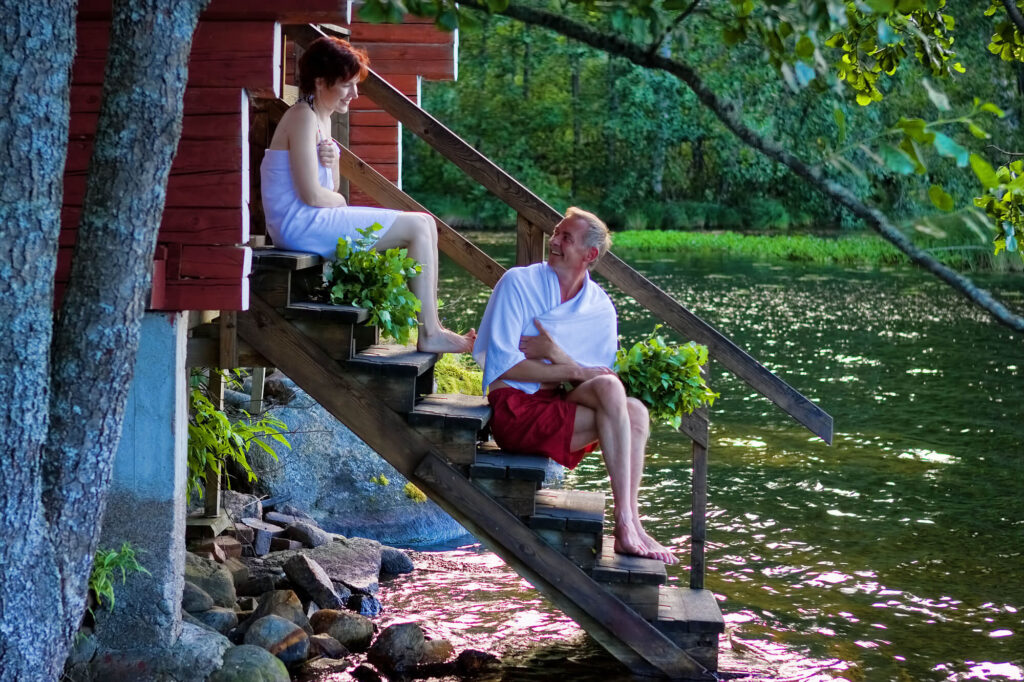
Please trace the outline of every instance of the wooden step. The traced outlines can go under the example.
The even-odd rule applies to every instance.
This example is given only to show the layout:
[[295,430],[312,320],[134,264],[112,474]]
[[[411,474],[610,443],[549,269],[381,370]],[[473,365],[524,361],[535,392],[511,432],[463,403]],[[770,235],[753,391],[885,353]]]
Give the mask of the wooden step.
[[614,537],[608,536],[603,538],[601,552],[591,572],[591,576],[613,594],[647,620],[653,620],[658,617],[660,601],[659,587],[667,581],[667,575],[664,563],[658,560],[614,553]]
[[568,490],[552,490],[547,489],[536,492],[536,512],[527,519],[527,524],[547,544],[571,560],[582,569],[589,572],[595,565],[600,550],[603,526],[603,516],[605,499],[603,493]]
[[408,423],[435,445],[440,453],[450,462],[457,465],[470,465],[475,461],[477,445],[482,431],[490,419],[491,411],[485,397],[456,394],[431,394],[423,397],[408,414]]
[[409,413],[414,409],[419,395],[431,392],[433,385],[433,367],[437,360],[437,355],[417,351],[414,347],[389,344],[376,344],[366,348],[352,356],[346,365],[361,382],[371,387],[381,400],[385,401],[391,409],[403,413]]
[[287,303],[281,310],[282,316],[289,320],[306,335],[312,338],[336,361],[345,362],[371,346],[379,343],[379,330],[374,326],[366,326],[366,322],[370,317],[369,311],[359,307],[307,301]]
[[253,250],[253,273],[251,277],[252,292],[257,294],[273,307],[282,308],[294,302],[307,300],[313,291],[323,283],[322,274],[324,259],[317,254],[269,248],[259,248]]
[[476,486],[486,492],[503,506],[517,516],[526,517],[535,514],[535,496],[545,479],[548,459],[542,456],[505,454],[499,451],[482,452],[478,449],[475,461],[469,468],[469,477]]
[[718,636],[725,631],[724,619],[717,600],[712,591],[661,586],[659,590],[658,617],[651,623],[678,646],[708,669],[718,670]]
[[317,254],[309,252],[292,251],[270,247],[258,247],[253,249],[253,269],[263,268],[282,269],[292,271],[299,271],[319,266],[324,263],[324,259]]

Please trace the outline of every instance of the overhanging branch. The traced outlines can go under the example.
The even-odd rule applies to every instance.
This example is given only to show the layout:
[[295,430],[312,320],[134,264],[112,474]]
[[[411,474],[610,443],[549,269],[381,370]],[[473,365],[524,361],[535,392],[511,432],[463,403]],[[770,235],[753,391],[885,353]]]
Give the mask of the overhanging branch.
[[[565,16],[530,7],[510,3],[501,14],[525,23],[546,28],[612,55],[623,57],[642,67],[664,71],[682,80],[717,118],[745,144],[757,150],[769,158],[784,165],[826,196],[844,206],[906,255],[914,263],[935,275],[1002,324],[1020,333],[1024,333],[1024,318],[1010,310],[987,291],[978,287],[971,280],[941,263],[915,244],[894,226],[881,211],[865,203],[845,187],[825,177],[821,167],[808,164],[773,140],[761,136],[742,122],[734,104],[718,97],[704,82],[696,70],[681,61],[650,52],[646,47],[613,35],[606,34]],[[461,6],[488,12],[488,7],[479,0],[460,0]],[[1014,0],[1003,0],[1006,5]]]
[[1010,19],[1020,32],[1024,35],[1024,16],[1016,5],[1016,0],[1001,0],[1004,6]]

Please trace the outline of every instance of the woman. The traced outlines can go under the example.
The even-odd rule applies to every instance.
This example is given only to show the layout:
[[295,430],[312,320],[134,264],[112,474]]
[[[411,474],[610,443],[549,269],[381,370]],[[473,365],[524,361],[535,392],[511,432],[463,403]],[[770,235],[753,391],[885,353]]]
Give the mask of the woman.
[[325,36],[313,42],[299,60],[299,87],[302,97],[281,118],[261,166],[262,196],[268,232],[276,245],[281,248],[318,253],[326,258],[334,258],[338,238],[358,239],[357,230],[379,223],[383,227],[373,248],[379,251],[397,247],[406,248],[410,257],[422,264],[422,274],[410,280],[410,289],[421,301],[418,349],[427,352],[470,352],[475,338],[475,331],[460,335],[442,327],[437,312],[438,257],[436,225],[430,215],[375,208],[348,206],[343,195],[339,194],[340,180],[338,147],[330,135],[332,113],[347,113],[350,104],[358,95],[357,83],[365,78],[369,61],[366,53],[339,39]]

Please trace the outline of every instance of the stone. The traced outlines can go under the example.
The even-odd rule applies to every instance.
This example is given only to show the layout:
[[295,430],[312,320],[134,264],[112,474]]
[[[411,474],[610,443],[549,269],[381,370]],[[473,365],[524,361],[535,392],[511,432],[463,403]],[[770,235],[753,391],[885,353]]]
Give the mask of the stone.
[[345,584],[338,582],[331,581],[337,594],[342,602],[347,604],[348,600],[352,596],[352,591]]
[[375,617],[381,613],[383,609],[381,602],[374,596],[361,593],[355,593],[350,596],[346,603],[346,608],[361,615],[371,618]]
[[449,660],[454,654],[454,647],[449,641],[442,639],[437,639],[433,640],[428,640],[424,642],[419,663],[427,665],[434,665],[443,663]]
[[[255,485],[260,493],[288,498],[290,504],[309,513],[325,531],[349,535],[358,534],[396,545],[412,545],[442,542],[463,536],[467,532],[433,502],[417,503],[405,495],[404,488],[407,481],[375,452],[302,391],[297,391],[295,399],[286,407],[274,407],[268,414],[289,424],[291,448],[271,442],[278,459],[254,448],[248,459],[259,480]],[[386,487],[370,481],[381,474],[390,480]],[[278,511],[288,513],[282,502]]]
[[308,656],[310,643],[308,634],[300,627],[291,621],[276,615],[267,615],[255,620],[245,633],[244,642],[261,647],[278,657],[286,665],[292,665],[304,661]]
[[466,649],[460,653],[457,659],[458,666],[461,674],[468,676],[476,675],[497,668],[500,664],[500,659],[493,654],[472,649]]
[[238,587],[237,594],[245,596],[258,596],[275,589],[277,582],[273,575],[263,575],[251,577]]
[[328,609],[324,609],[314,614],[310,621],[315,634],[328,634],[351,651],[364,651],[371,641],[373,636],[373,623],[367,618],[348,611]]
[[247,517],[241,520],[247,526],[253,530],[254,534],[252,546],[256,556],[265,556],[271,549],[271,540],[284,532],[284,528],[280,526],[262,521],[261,519]]
[[286,529],[287,536],[294,540],[298,541],[304,545],[313,548],[329,543],[331,539],[328,533],[315,525],[305,521],[299,520]]
[[341,659],[350,655],[349,650],[334,638],[327,634],[316,634],[310,637],[310,656],[320,655],[332,659]]
[[231,575],[237,591],[238,586],[244,583],[249,578],[249,569],[238,557],[230,557],[222,564]]
[[311,653],[311,658],[304,663],[300,671],[303,676],[299,679],[310,680],[348,680],[352,677],[343,674],[351,663],[345,659],[335,659],[327,657],[323,657],[313,658]]
[[236,602],[237,608],[241,611],[247,611],[252,612],[258,607],[258,600],[253,596],[240,596]]
[[216,629],[198,619],[187,611],[182,611],[182,622],[190,624],[209,632],[220,634]]
[[182,609],[187,612],[192,612],[205,611],[214,607],[214,601],[211,596],[202,589],[190,581],[185,580],[182,596]]
[[254,622],[267,615],[276,615],[290,621],[303,629],[308,634],[314,633],[309,621],[305,614],[302,604],[295,592],[291,590],[272,590],[261,596],[258,606],[251,617],[239,625],[236,631],[243,636]]
[[300,594],[304,594],[321,608],[334,609],[343,609],[343,603],[334,589],[330,578],[324,570],[317,562],[302,554],[297,554],[289,559],[284,565],[285,572],[294,587]]
[[289,526],[299,521],[301,519],[294,515],[283,513],[279,511],[269,511],[264,514],[263,518],[266,522],[285,527]]
[[238,617],[235,611],[232,609],[221,607],[214,607],[208,610],[196,612],[191,614],[195,619],[222,634],[226,634],[238,625]]
[[385,546],[381,546],[381,573],[396,575],[411,573],[414,569],[414,565],[412,561],[405,552],[393,547]]
[[215,605],[225,607],[233,607],[237,596],[231,573],[220,564],[187,552],[185,559],[185,579],[204,591],[212,598]]
[[299,550],[303,548],[303,543],[299,541],[283,537],[273,537],[270,542],[270,551],[275,552],[294,550]]
[[295,506],[289,503],[285,503],[280,505],[277,511],[283,514],[289,515],[297,518],[303,520],[316,524],[315,519],[309,514]]
[[411,670],[418,664],[423,653],[423,647],[425,640],[423,632],[419,625],[415,623],[399,623],[391,625],[384,629],[373,643],[367,653],[367,660],[378,668],[387,672],[393,672],[403,673]]
[[221,490],[221,507],[232,521],[238,522],[245,518],[262,518],[264,513],[260,497],[253,495],[239,492],[232,490]]
[[225,534],[236,538],[244,546],[252,546],[255,536],[255,531],[250,527],[240,522],[236,522],[234,526],[225,530]]
[[363,664],[354,669],[350,674],[352,678],[358,682],[383,682],[383,679],[377,671],[367,665]]
[[[325,571],[330,579],[336,583],[342,583],[352,591],[372,594],[377,593],[380,568],[380,544],[375,541],[362,538],[345,538],[335,536],[333,541],[312,549],[303,549],[301,553],[317,562]],[[287,561],[300,552],[286,552],[277,553],[262,558],[262,566],[269,567],[273,566],[282,567]]]
[[287,668],[281,660],[263,648],[253,645],[241,645],[229,649],[224,653],[223,666],[208,678],[208,682],[289,682],[290,678]]
[[224,652],[231,647],[230,641],[222,635],[183,621],[179,637],[170,647],[137,646],[135,642],[125,642],[131,647],[117,650],[101,648],[87,665],[87,671],[76,670],[69,675],[70,679],[110,682],[119,682],[187,680],[206,680],[209,675],[221,666]]

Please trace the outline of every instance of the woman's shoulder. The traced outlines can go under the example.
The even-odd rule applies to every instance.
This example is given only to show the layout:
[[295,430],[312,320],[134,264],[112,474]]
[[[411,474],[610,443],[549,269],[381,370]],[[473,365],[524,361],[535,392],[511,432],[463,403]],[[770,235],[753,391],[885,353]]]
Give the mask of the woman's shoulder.
[[277,126],[271,146],[284,149],[291,149],[292,141],[307,136],[315,127],[315,113],[301,101],[284,112]]

